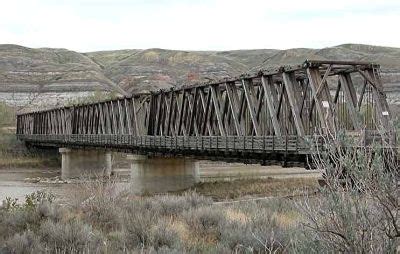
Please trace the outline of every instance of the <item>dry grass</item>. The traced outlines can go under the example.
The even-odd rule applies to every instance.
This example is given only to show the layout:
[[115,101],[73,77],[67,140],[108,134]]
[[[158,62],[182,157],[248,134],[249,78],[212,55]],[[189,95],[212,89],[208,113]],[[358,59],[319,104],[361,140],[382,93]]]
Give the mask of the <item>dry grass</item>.
[[318,186],[318,182],[316,178],[297,178],[277,179],[269,178],[267,179],[252,179],[238,180],[227,182],[212,182],[200,183],[190,189],[190,191],[195,191],[202,195],[211,197],[215,200],[237,199],[248,196],[254,197],[269,196],[275,196],[279,197],[297,195],[307,192],[313,192],[317,190]]
[[0,169],[15,168],[35,168],[50,167],[54,167],[58,166],[58,162],[56,158],[47,158],[36,156],[31,156],[5,155],[1,155],[0,153]]

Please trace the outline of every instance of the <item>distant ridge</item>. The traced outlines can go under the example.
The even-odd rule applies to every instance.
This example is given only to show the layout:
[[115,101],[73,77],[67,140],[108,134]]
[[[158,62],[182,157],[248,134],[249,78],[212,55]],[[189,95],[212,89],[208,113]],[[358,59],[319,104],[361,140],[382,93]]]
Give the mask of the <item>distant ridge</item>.
[[346,44],[320,49],[297,48],[284,50],[266,49],[222,51],[188,51],[157,49],[133,49],[80,53],[65,49],[42,48],[34,49],[17,45],[3,44],[0,48],[0,92],[7,93],[83,92],[92,91],[115,91],[121,94],[165,88],[178,85],[238,75],[245,72],[277,65],[299,63],[307,59],[318,59],[372,61],[381,64],[384,82],[389,84],[388,89],[400,91],[400,48],[385,47],[357,44]]

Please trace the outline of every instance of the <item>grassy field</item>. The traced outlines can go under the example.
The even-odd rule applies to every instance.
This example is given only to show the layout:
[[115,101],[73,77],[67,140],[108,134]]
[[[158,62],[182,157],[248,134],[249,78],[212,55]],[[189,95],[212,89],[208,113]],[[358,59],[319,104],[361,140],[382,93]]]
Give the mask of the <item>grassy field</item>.
[[[376,205],[373,196],[359,192],[322,189],[315,195],[299,195],[295,197],[243,201],[239,202],[217,202],[194,191],[189,191],[174,195],[138,196],[126,191],[118,191],[113,179],[92,181],[76,185],[62,204],[57,203],[51,194],[40,192],[27,196],[25,203],[19,204],[10,199],[5,200],[0,208],[0,253],[236,253],[393,253],[400,243],[396,237],[392,238],[381,233],[381,225],[389,226]],[[281,180],[276,187],[287,191],[286,180]],[[292,189],[296,189],[295,185],[301,182],[289,183]],[[365,235],[362,230],[368,230],[371,234]],[[257,183],[262,187],[267,183]],[[296,188],[299,194],[301,189]],[[225,191],[229,188],[224,186]]]
[[294,196],[301,194],[315,192],[318,188],[318,179],[314,178],[292,178],[282,179],[268,178],[266,179],[244,179],[231,181],[215,182],[207,182],[198,184],[185,191],[194,191],[202,195],[213,198],[213,200],[222,200],[243,198],[250,197],[258,197],[273,196],[277,197]]
[[239,204],[215,204],[211,198],[202,196],[194,192],[186,192],[179,195],[164,195],[149,197],[139,197],[124,193],[116,193],[112,182],[101,183],[97,182],[76,187],[76,195],[69,204],[61,206],[55,203],[51,195],[40,193],[30,196],[23,205],[12,204],[12,199],[6,202],[0,212],[0,244],[5,252],[16,253],[26,253],[22,250],[29,250],[33,253],[154,253],[266,253],[272,251],[280,253],[288,251],[295,239],[293,238],[302,217],[294,208],[290,201],[284,199],[265,202],[247,202]]

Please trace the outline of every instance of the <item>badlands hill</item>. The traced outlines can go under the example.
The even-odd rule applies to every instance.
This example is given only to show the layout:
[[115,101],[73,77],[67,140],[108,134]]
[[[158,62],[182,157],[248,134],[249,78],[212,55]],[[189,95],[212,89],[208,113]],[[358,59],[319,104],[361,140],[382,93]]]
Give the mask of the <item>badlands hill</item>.
[[396,104],[400,104],[400,48],[395,48],[354,44],[345,44],[338,46],[320,49],[312,49],[300,48],[284,50],[265,49],[224,51],[187,51],[156,49],[141,50],[137,49],[80,53],[64,49],[39,48],[35,49],[14,45],[0,45],[0,99],[15,104],[42,102],[45,97],[57,101],[61,99],[75,97],[93,91],[114,91],[120,94],[127,94],[139,91],[145,91],[220,78],[238,75],[245,72],[277,65],[300,63],[307,59],[355,60],[364,61],[372,61],[381,64],[383,77],[390,102]]

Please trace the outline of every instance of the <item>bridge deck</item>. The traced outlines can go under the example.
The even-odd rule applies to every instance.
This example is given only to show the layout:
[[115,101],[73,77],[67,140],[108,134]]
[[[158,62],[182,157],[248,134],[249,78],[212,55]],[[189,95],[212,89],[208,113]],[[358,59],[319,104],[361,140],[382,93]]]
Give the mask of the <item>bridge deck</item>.
[[250,136],[244,136],[240,137],[236,136],[202,136],[198,137],[194,136],[143,136],[121,135],[39,135],[18,135],[19,138],[24,140],[29,143],[31,142],[39,146],[98,148],[104,148],[148,154],[150,153],[168,155],[203,156],[212,155],[217,157],[225,156],[228,162],[235,158],[239,161],[244,161],[247,159],[260,161],[267,160],[280,160],[279,158],[287,156],[294,156],[291,158],[287,158],[288,161],[303,161],[306,155],[311,154],[311,140],[316,140],[311,137],[288,136],[281,138],[274,136],[266,136],[262,137]]

